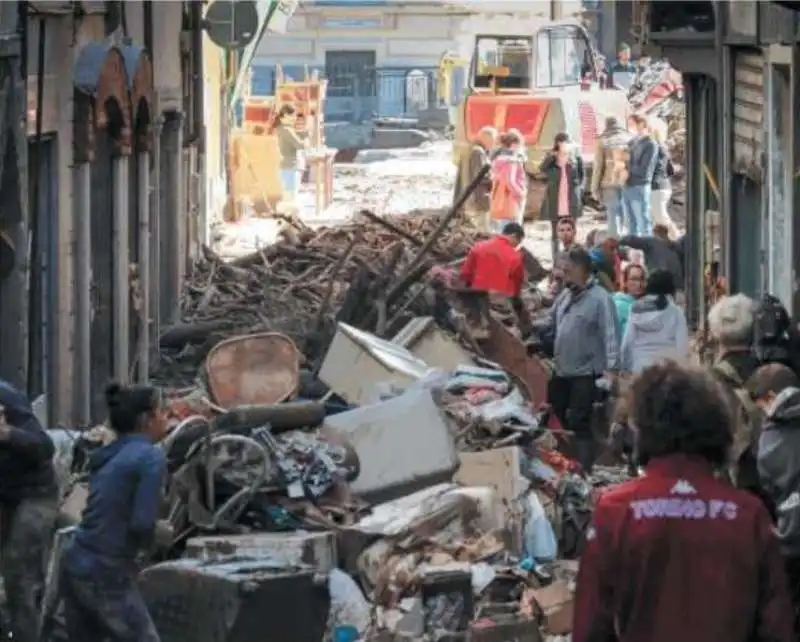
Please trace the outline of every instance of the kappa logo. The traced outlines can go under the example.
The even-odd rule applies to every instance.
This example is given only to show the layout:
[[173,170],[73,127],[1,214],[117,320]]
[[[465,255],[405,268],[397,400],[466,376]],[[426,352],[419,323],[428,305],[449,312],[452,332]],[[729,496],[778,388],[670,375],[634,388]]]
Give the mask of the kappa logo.
[[796,490],[783,502],[777,507],[780,512],[786,512],[797,509],[800,505],[800,494]]
[[696,488],[692,484],[685,480],[679,479],[675,484],[670,491],[671,494],[684,495],[693,495],[697,493]]

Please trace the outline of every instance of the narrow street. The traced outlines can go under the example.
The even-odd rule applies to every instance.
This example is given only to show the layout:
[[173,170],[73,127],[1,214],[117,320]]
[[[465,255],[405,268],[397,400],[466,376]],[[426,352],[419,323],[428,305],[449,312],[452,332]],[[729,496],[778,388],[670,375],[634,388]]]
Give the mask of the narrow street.
[[[472,1],[128,0],[124,2],[3,2],[0,11],[0,381],[0,640],[19,642],[735,642],[796,642],[800,637],[797,464],[800,450],[800,237],[795,221],[800,141],[800,2]],[[557,221],[560,248],[552,248],[551,219]]]
[[[452,142],[444,140],[411,149],[383,150],[363,150],[352,164],[337,163],[334,167],[334,184],[333,203],[320,218],[314,214],[312,186],[302,187],[299,201],[302,221],[314,228],[345,223],[359,210],[368,209],[380,215],[402,215],[419,211],[447,211],[452,203],[455,175],[452,157]],[[214,230],[215,248],[221,256],[233,258],[252,252],[256,248],[275,241],[282,226],[281,221],[270,218],[251,218],[239,223],[221,224]],[[527,224],[525,246],[546,266],[552,265],[549,222],[538,221]],[[581,241],[593,229],[606,227],[604,216],[588,208],[578,222],[578,236]]]

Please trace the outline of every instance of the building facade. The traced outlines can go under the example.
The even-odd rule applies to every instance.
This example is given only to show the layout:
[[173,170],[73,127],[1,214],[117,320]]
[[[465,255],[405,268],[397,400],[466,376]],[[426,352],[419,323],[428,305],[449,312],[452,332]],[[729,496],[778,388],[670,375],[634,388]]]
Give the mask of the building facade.
[[[798,14],[776,2],[721,1],[685,4],[685,10],[667,10],[664,3],[641,3],[640,14],[649,16],[648,53],[666,56],[684,75],[687,105],[687,194],[688,284],[695,321],[703,319],[703,269],[718,259],[732,290],[758,297],[768,292],[777,295],[792,313],[800,313],[797,278],[800,261],[800,225],[793,220],[800,196],[799,176],[794,170],[800,150],[800,104],[798,96]],[[721,225],[708,225],[717,216]]]
[[273,91],[276,68],[279,64],[288,77],[300,77],[307,72],[317,71],[328,79],[328,99],[326,105],[326,120],[331,121],[366,121],[376,116],[391,117],[410,115],[432,107],[436,97],[435,72],[442,55],[453,47],[458,17],[446,2],[413,2],[337,1],[303,2],[292,18],[285,35],[271,34],[262,40],[252,61],[252,87],[255,94],[269,94]]
[[85,425],[102,417],[102,390],[108,380],[146,380],[150,371],[161,326],[176,321],[183,277],[205,229],[205,138],[202,61],[202,2],[131,2],[49,2],[3,3],[3,19],[15,6],[15,32],[21,44],[19,64],[25,88],[16,103],[26,109],[20,142],[8,136],[0,139],[4,158],[16,153],[17,161],[2,166],[2,183],[12,203],[17,196],[20,206],[2,221],[5,234],[13,240],[16,249],[14,270],[3,282],[0,318],[0,375],[27,390],[31,396],[46,395],[49,424]]

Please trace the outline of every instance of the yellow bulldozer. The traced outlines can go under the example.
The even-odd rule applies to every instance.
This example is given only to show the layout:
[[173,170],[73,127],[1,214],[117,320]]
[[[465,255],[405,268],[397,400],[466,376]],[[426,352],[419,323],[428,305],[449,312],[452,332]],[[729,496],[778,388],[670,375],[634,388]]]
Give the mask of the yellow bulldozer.
[[615,116],[627,123],[629,107],[626,91],[608,87],[587,33],[576,20],[542,22],[530,35],[511,34],[475,35],[473,51],[469,59],[449,52],[442,56],[439,68],[439,97],[449,108],[454,135],[453,158],[457,168],[456,197],[472,179],[468,174],[468,161],[471,149],[481,128],[492,125],[500,132],[516,129],[523,133],[527,155],[526,170],[531,177],[525,215],[526,221],[538,218],[545,193],[545,185],[538,173],[539,165],[552,146],[556,133],[567,132],[575,143],[589,173],[593,164],[596,142],[607,117]]

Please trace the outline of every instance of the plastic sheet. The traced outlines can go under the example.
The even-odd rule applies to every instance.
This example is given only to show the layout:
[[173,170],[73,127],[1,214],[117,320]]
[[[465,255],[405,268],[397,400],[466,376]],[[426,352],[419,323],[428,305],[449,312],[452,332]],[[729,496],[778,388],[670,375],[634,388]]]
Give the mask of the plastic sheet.
[[524,530],[524,549],[525,555],[539,562],[551,561],[557,558],[558,546],[555,533],[535,492],[529,492],[526,501],[526,518]]
[[331,603],[329,625],[334,629],[334,640],[337,640],[336,631],[345,631],[351,627],[357,631],[360,637],[364,635],[369,627],[371,620],[371,607],[356,583],[350,576],[338,569],[333,569],[328,575],[328,585]]

